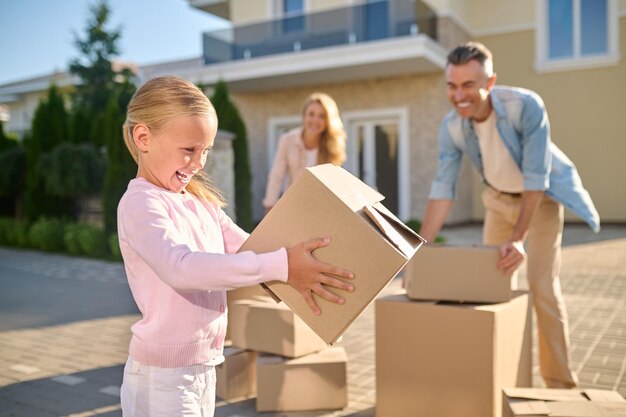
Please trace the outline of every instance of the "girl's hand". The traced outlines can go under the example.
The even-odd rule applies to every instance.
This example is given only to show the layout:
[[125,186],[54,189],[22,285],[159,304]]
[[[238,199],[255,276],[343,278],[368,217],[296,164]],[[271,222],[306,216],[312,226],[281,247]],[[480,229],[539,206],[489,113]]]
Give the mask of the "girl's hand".
[[313,256],[312,252],[316,249],[324,247],[329,245],[331,239],[327,237],[306,241],[287,249],[288,259],[288,279],[287,283],[300,292],[315,315],[320,315],[321,312],[313,297],[312,292],[329,301],[342,304],[346,301],[343,298],[334,294],[326,289],[325,286],[329,286],[348,291],[353,291],[354,287],[340,279],[333,277],[334,276],[349,279],[354,277],[353,273],[344,269],[334,266],[318,260]]

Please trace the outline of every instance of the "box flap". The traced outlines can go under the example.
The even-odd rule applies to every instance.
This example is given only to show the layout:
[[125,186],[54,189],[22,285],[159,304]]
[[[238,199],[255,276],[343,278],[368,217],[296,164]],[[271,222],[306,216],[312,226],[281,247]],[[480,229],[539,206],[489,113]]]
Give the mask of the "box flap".
[[591,389],[584,389],[583,393],[588,399],[592,401],[605,402],[617,402],[626,403],[626,400],[616,391],[607,390]]
[[328,163],[330,164],[323,164],[312,167],[306,169],[312,174],[325,184],[326,187],[342,201],[353,211],[359,210],[365,205],[372,205],[383,200],[384,196],[370,187],[341,167]]
[[287,360],[287,363],[291,365],[322,364],[323,363],[334,363],[347,362],[347,356],[344,349],[340,347],[329,347],[327,349],[301,357]]
[[579,390],[561,389],[523,388],[506,388],[502,390],[509,398],[513,398],[533,400],[552,401],[587,401],[587,399]]
[[424,242],[422,238],[403,224],[394,216],[381,204],[375,204],[371,206],[365,205],[362,209],[386,238],[391,243],[408,258],[411,258]]
[[587,401],[583,402],[556,401],[546,403],[550,411],[549,417],[602,417],[606,416],[601,409],[596,403]]
[[509,404],[510,408],[514,416],[549,416],[551,411],[543,401],[525,400],[520,400],[514,399]]

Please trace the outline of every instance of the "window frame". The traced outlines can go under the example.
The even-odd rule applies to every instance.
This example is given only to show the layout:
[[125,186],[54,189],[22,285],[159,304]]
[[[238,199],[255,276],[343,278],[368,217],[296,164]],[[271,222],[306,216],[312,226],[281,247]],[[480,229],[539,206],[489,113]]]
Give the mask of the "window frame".
[[619,51],[619,17],[617,0],[606,0],[607,4],[607,52],[601,55],[581,56],[580,51],[581,38],[580,31],[580,0],[573,0],[574,56],[565,58],[549,58],[548,53],[548,4],[549,0],[536,0],[536,14],[537,18],[536,35],[536,50],[535,71],[540,72],[546,72],[563,71],[617,65],[621,59]]

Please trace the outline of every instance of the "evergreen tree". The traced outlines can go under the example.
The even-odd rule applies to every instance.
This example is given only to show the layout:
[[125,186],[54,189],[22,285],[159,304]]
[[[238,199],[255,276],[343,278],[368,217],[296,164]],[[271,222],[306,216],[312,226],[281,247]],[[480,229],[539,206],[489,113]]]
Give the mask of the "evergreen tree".
[[120,86],[120,91],[116,100],[111,100],[107,106],[106,115],[105,132],[108,163],[105,178],[103,198],[104,225],[106,234],[111,234],[117,232],[117,206],[131,179],[136,176],[137,166],[125,145],[122,134],[122,127],[125,117],[125,111],[134,90],[134,85],[129,83],[124,86]]
[[0,202],[0,216],[13,216],[20,215],[19,203],[21,194],[23,190],[25,174],[25,153],[23,148],[18,145],[17,136],[5,133],[3,124],[0,120],[0,168]]
[[45,167],[41,168],[39,162],[40,157],[51,150],[57,145],[68,140],[68,117],[63,98],[54,84],[49,87],[47,97],[40,102],[35,112],[29,139],[24,141],[26,152],[26,184],[24,198],[24,214],[28,220],[35,220],[42,215],[54,217],[62,217],[67,214],[72,205],[68,199],[53,196],[46,192],[45,185],[42,177],[46,175]]
[[[107,104],[116,90],[115,81],[116,73],[113,68],[112,61],[113,57],[119,54],[118,42],[121,36],[121,29],[110,30],[106,27],[110,18],[111,10],[106,0],[102,0],[90,7],[91,17],[87,25],[84,37],[75,36],[74,42],[81,56],[70,61],[69,69],[71,73],[79,77],[80,82],[76,87],[76,91],[74,95],[74,107],[77,111],[73,120],[74,124],[73,133],[74,138],[86,139],[99,146],[105,146],[105,140],[102,125]],[[86,121],[90,121],[88,129],[86,132]]]
[[249,232],[254,228],[252,214],[251,174],[248,151],[248,144],[246,128],[244,123],[236,106],[232,101],[229,95],[228,88],[225,82],[219,81],[215,86],[211,101],[216,111],[218,117],[220,129],[231,132],[236,136],[233,142],[234,158],[235,184],[235,211],[237,224],[245,230]]
[[115,232],[117,228],[117,205],[127,186],[130,179],[136,175],[136,164],[125,147],[122,135],[122,125],[124,121],[127,106],[135,90],[131,69],[125,68],[118,72],[114,70],[112,60],[119,52],[118,43],[121,37],[121,29],[108,29],[111,10],[106,0],[101,0],[90,8],[91,15],[83,38],[75,36],[75,44],[80,55],[70,62],[70,72],[78,76],[81,81],[76,90],[74,97],[73,131],[72,136],[76,142],[88,141],[105,148],[107,161],[102,198],[104,223],[107,234]]

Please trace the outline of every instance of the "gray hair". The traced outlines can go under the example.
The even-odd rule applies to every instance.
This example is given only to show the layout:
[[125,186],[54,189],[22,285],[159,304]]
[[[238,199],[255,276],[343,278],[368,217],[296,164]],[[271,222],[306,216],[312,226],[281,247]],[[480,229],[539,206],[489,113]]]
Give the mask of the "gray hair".
[[478,42],[469,42],[458,46],[449,53],[447,57],[447,65],[463,65],[473,60],[475,60],[481,64],[485,69],[485,73],[489,76],[493,75],[493,56],[490,50],[484,45]]

